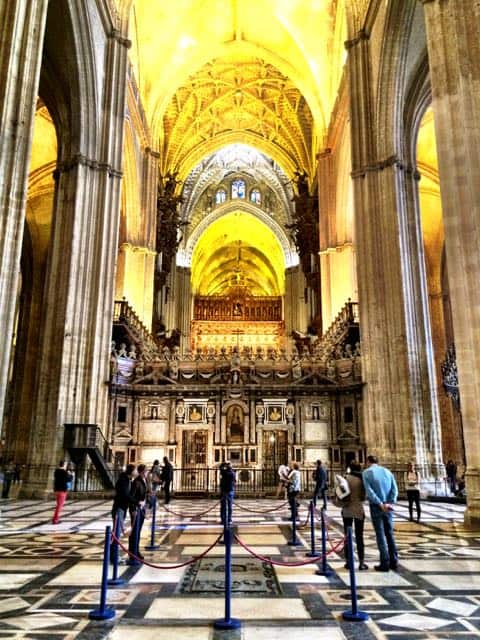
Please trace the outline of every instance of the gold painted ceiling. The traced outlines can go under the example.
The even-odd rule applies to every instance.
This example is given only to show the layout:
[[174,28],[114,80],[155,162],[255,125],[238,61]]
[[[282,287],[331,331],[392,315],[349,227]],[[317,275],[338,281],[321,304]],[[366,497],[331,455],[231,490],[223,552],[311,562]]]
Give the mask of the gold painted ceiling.
[[134,0],[130,22],[133,44],[130,55],[146,115],[154,140],[162,154],[161,172],[179,170],[179,178],[183,180],[203,157],[232,142],[248,143],[260,149],[277,162],[291,178],[296,167],[312,176],[315,153],[322,144],[342,73],[345,56],[342,42],[345,38],[343,4],[333,0],[178,0],[174,2],[153,2],[149,0]]
[[199,239],[195,247],[192,262],[192,294],[202,296],[227,295],[239,287],[243,287],[247,294],[257,296],[277,296],[285,294],[285,261],[282,249],[274,233],[263,223],[251,214],[241,211],[234,211],[223,216],[208,226]]

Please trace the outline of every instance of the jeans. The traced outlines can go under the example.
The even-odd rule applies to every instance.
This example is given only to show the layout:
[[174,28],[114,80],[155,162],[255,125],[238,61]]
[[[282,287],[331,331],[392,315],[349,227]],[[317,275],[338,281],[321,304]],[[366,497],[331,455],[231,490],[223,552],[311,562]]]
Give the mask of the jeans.
[[383,512],[379,506],[374,504],[370,504],[370,510],[372,522],[375,531],[377,544],[380,555],[380,565],[385,568],[397,564],[398,557],[393,530],[393,514],[391,511]]
[[315,487],[314,495],[313,498],[315,506],[317,503],[317,498],[319,497],[322,499],[323,503],[322,509],[326,510],[327,508],[327,488],[325,487]]
[[171,489],[171,483],[170,481],[166,481],[163,486],[165,498],[165,504],[169,504],[171,495],[170,491]]
[[[125,527],[126,509],[117,508],[116,511],[112,511],[112,517],[113,521],[112,526],[112,531],[115,536],[119,533],[118,537],[120,539]],[[113,563],[115,556],[115,547],[118,547],[118,544],[116,540],[112,540],[110,547],[110,562]],[[117,529],[115,528],[117,519],[119,524]]]
[[234,493],[233,491],[230,492],[222,493],[221,498],[221,521],[224,527],[232,523],[232,512]]
[[414,501],[416,506],[417,520],[419,521],[421,516],[420,497],[420,493],[418,489],[408,490],[407,488],[407,493],[409,512],[410,520],[414,519],[413,518],[413,507]]
[[[364,540],[363,536],[365,519],[363,518],[361,519],[349,517],[343,517],[343,521],[345,534],[347,533],[347,528],[352,527],[352,523],[354,526],[355,536],[355,540],[357,551],[359,563],[362,564],[364,563]],[[345,548],[345,555],[346,553],[346,546]]]
[[294,517],[295,515],[298,520],[298,506],[297,497],[299,493],[298,491],[289,491],[288,494],[288,499],[291,512],[291,518],[293,522]]
[[[142,528],[145,518],[145,512],[143,508],[137,508],[136,512],[131,512],[132,528],[129,538],[129,552],[135,556],[139,558],[139,551],[141,532]],[[137,525],[138,527],[138,539],[135,535]],[[138,524],[136,523],[138,518]]]

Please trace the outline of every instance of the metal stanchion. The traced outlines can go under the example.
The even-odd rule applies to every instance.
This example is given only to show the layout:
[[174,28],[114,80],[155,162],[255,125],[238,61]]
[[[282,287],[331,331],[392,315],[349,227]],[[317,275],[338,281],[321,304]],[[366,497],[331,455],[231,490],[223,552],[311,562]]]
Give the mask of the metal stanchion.
[[153,496],[152,513],[151,532],[151,536],[150,545],[146,546],[145,548],[150,551],[157,550],[160,546],[155,544],[155,539],[156,517],[156,513],[157,497],[156,492]]
[[108,580],[108,585],[112,586],[116,586],[124,584],[125,580],[118,575],[119,557],[119,546],[118,541],[121,535],[121,521],[117,514],[115,519],[114,536],[115,536],[113,542],[111,543],[112,547],[112,553],[113,569],[112,578]]
[[311,551],[306,554],[307,557],[317,557],[322,555],[316,552],[315,545],[315,528],[314,513],[315,505],[314,500],[311,500],[309,504],[310,527],[311,547]]
[[343,619],[349,621],[365,621],[369,619],[369,616],[366,612],[358,610],[357,601],[357,596],[355,572],[352,528],[348,526],[347,533],[347,555],[350,574],[350,579],[351,601],[352,608],[342,613]]
[[302,542],[298,539],[296,530],[297,510],[297,503],[295,495],[292,505],[292,539],[288,543],[289,546],[301,546]]
[[322,558],[321,567],[316,571],[316,575],[328,576],[332,575],[333,571],[331,569],[328,565],[327,560],[326,537],[326,528],[324,511],[322,508],[321,513],[321,529],[322,551]]
[[102,578],[100,594],[100,604],[98,609],[95,609],[89,612],[89,618],[93,620],[105,620],[115,618],[115,608],[106,606],[109,559],[110,549],[111,527],[107,526],[105,531],[104,554],[103,561]]
[[223,538],[224,538],[225,548],[225,614],[223,619],[214,620],[214,628],[221,630],[237,629],[241,627],[241,621],[231,617],[231,601],[232,579],[231,553],[232,543],[232,535],[231,526],[228,520],[228,513],[226,513]]
[[[138,508],[135,514],[134,524],[130,535],[133,536],[133,548],[137,553],[139,549],[140,535],[140,508]],[[130,555],[127,561],[127,565],[132,566],[139,566],[141,563],[139,559]]]

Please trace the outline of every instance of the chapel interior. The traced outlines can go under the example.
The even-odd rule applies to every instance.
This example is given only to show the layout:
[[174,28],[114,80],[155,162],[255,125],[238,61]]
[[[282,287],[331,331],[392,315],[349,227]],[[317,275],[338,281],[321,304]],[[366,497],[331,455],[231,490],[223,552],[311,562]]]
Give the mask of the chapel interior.
[[203,2],[153,3],[147,0],[41,1],[31,4],[16,0],[2,8],[0,199],[2,204],[0,317],[2,321],[0,404],[2,457],[24,466],[23,496],[43,495],[51,489],[51,470],[64,454],[78,466],[78,490],[111,487],[116,473],[126,465],[167,457],[179,471],[178,490],[208,492],[212,487],[204,472],[229,459],[242,474],[245,491],[261,478],[260,491],[269,494],[278,464],[295,459],[307,471],[321,458],[335,472],[373,452],[399,476],[413,460],[427,492],[437,491],[445,475],[445,461],[454,460],[467,485],[467,521],[479,519],[480,453],[478,442],[480,365],[476,357],[480,320],[477,298],[479,264],[479,114],[477,5],[454,0],[210,0]]

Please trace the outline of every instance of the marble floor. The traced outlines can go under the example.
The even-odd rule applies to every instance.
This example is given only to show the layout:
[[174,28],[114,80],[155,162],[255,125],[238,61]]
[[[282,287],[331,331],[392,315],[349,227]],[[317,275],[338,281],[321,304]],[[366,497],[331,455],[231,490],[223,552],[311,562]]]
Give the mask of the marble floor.
[[[159,504],[155,533],[156,551],[143,551],[151,536],[151,520],[146,521],[142,536],[142,551],[147,561],[162,568],[126,566],[124,552],[119,570],[126,583],[109,589],[107,603],[116,609],[116,618],[107,622],[90,622],[87,612],[98,607],[104,527],[110,523],[110,501],[67,501],[59,526],[50,525],[53,503],[29,500],[0,500],[0,640],[22,638],[80,640],[108,638],[112,640],[146,640],[164,638],[171,640],[271,640],[283,638],[290,640],[372,640],[469,639],[480,638],[480,532],[463,528],[463,505],[422,502],[422,523],[409,522],[405,502],[395,506],[395,531],[400,554],[399,572],[377,573],[372,569],[378,560],[371,523],[366,524],[367,561],[371,570],[356,574],[359,591],[359,607],[370,615],[368,622],[343,622],[341,613],[350,608],[349,576],[342,557],[329,550],[330,576],[316,575],[316,565],[271,567],[254,558],[236,542],[233,548],[234,582],[231,614],[243,622],[240,630],[223,632],[214,630],[211,622],[224,617],[224,601],[221,587],[223,546],[217,544],[201,563],[183,567],[177,566],[208,548],[219,536],[218,509],[211,500],[173,500],[168,512]],[[300,546],[289,546],[291,531],[286,507],[279,501],[241,499],[234,506],[235,533],[254,553],[290,564],[304,562],[310,543],[310,528],[299,527]],[[339,509],[328,506],[328,550],[343,540]],[[307,520],[306,505],[302,504],[300,525]],[[316,545],[320,547],[320,528],[317,522]]]

